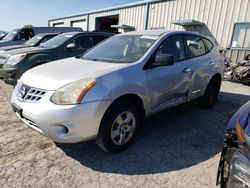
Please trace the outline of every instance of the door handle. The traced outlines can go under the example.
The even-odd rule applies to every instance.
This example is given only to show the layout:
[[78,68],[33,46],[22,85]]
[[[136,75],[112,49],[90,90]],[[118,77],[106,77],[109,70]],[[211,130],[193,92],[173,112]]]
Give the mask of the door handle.
[[210,63],[209,61],[209,66],[213,66],[215,63],[211,61]]
[[191,69],[189,68],[184,68],[183,71],[183,73],[187,73],[191,72]]

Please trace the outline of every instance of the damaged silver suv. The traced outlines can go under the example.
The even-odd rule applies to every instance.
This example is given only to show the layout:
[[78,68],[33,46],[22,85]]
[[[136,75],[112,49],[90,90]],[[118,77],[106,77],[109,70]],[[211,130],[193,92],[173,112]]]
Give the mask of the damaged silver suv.
[[28,71],[22,76],[13,93],[11,101],[14,111],[28,126],[38,131],[47,137],[52,139],[56,142],[67,143],[74,143],[94,139],[102,149],[111,152],[120,152],[129,146],[135,138],[143,121],[144,117],[157,112],[198,98],[202,107],[210,108],[215,104],[220,89],[222,76],[224,68],[224,62],[220,56],[218,47],[210,39],[198,34],[182,31],[151,30],[153,31],[139,31],[116,35],[98,45],[79,58],[69,58],[42,65]]

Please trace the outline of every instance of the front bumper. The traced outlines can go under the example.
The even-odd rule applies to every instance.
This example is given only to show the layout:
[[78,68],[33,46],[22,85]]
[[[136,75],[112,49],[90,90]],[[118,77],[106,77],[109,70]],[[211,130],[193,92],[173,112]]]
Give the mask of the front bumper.
[[12,95],[11,102],[14,110],[17,114],[19,118],[23,121],[30,127],[56,142],[63,143],[75,143],[93,139],[97,136],[102,117],[107,109],[111,103],[111,101],[99,101],[79,104],[77,105],[57,105],[51,102],[50,99],[54,91],[48,91],[39,102],[21,102],[18,100],[14,91]]
[[3,79],[15,79],[16,77],[17,69],[15,68],[7,68],[5,69],[1,68],[0,71],[0,78]]

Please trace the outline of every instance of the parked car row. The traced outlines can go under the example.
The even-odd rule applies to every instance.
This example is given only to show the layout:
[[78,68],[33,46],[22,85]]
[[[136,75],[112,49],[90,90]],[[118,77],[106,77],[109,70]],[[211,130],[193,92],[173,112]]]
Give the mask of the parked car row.
[[0,53],[6,52],[6,51],[18,49],[23,48],[31,47],[40,46],[41,43],[44,43],[50,39],[58,35],[60,33],[40,33],[42,34],[38,34],[27,41],[23,44],[18,45],[14,45],[3,47],[0,48]]
[[9,32],[0,42],[0,48],[2,47],[14,45],[24,44],[24,42],[25,42],[33,37],[38,34],[45,33],[54,33],[67,32],[71,32],[75,31],[75,32],[79,31],[79,32],[83,30],[81,28],[67,27],[36,27],[28,26],[30,27],[26,27],[19,29],[15,29]]
[[[97,44],[101,41],[115,34],[110,33],[93,32],[70,32],[66,33],[63,33],[51,39],[37,47],[32,47],[20,48],[13,50],[9,50],[3,53],[0,53],[0,78],[7,80],[15,80],[19,79],[22,74],[29,69],[42,64],[52,61],[65,58],[70,57],[78,56],[82,54],[87,50]],[[32,43],[33,38],[28,42]]]

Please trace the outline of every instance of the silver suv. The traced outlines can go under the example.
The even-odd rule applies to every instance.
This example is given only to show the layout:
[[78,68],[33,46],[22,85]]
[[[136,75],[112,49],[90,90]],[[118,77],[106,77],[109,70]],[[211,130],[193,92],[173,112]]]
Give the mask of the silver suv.
[[220,89],[224,63],[219,53],[219,48],[209,39],[201,35],[189,32],[179,31],[154,31],[133,32],[117,35],[103,42],[86,53],[82,57],[65,59],[39,66],[26,72],[21,78],[14,90],[11,101],[14,111],[28,126],[38,131],[47,137],[52,139],[56,142],[67,143],[74,143],[94,139],[102,149],[111,152],[120,152],[129,146],[135,138],[143,121],[144,117],[157,112],[198,98],[201,107],[210,108],[215,104]]

